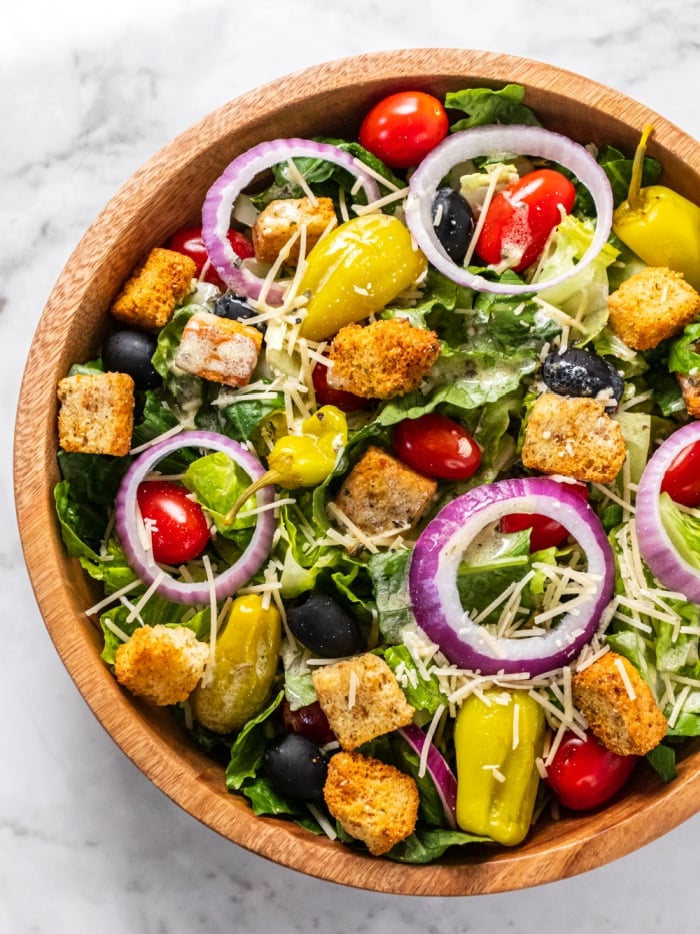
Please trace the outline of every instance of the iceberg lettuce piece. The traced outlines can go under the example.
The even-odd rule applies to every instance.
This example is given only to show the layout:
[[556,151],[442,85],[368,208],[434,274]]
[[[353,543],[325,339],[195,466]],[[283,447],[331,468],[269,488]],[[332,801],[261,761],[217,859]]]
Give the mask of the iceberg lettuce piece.
[[[609,288],[607,269],[617,258],[619,251],[610,244],[606,244],[595,259],[579,272],[558,285],[542,290],[539,294],[539,300],[557,308],[580,323],[580,329],[588,341],[603,329],[608,319],[607,303]],[[541,282],[566,273],[576,265],[585,254],[595,234],[595,227],[591,220],[581,220],[573,215],[565,215],[553,234],[533,278],[532,282]]]

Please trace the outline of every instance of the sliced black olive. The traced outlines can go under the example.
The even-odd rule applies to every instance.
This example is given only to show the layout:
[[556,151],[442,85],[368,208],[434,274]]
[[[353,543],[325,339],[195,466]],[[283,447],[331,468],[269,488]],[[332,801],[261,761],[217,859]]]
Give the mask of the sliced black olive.
[[225,292],[217,298],[212,309],[214,314],[226,318],[234,320],[242,320],[253,317],[259,313],[249,306],[245,299],[232,292]]
[[324,593],[314,592],[302,603],[287,610],[287,620],[290,631],[301,644],[320,657],[329,658],[339,658],[357,653],[362,647],[362,637],[355,619],[332,597]]
[[542,378],[549,389],[561,395],[579,397],[596,397],[602,393],[608,393],[619,403],[624,389],[624,381],[615,367],[603,357],[581,348],[569,348],[561,353],[555,350],[549,353],[543,362],[542,371]]
[[105,341],[102,350],[102,361],[106,371],[126,373],[132,377],[137,389],[145,389],[156,388],[163,381],[151,362],[158,341],[154,335],[136,330],[120,330],[109,335]]
[[437,191],[432,203],[432,220],[434,229],[438,239],[448,255],[456,264],[462,264],[475,227],[475,222],[472,210],[469,204],[459,191],[449,188],[444,188]]
[[290,733],[270,744],[265,751],[263,762],[263,770],[277,790],[285,796],[312,803],[323,803],[323,788],[326,780],[328,765],[328,756],[313,742],[300,734]]

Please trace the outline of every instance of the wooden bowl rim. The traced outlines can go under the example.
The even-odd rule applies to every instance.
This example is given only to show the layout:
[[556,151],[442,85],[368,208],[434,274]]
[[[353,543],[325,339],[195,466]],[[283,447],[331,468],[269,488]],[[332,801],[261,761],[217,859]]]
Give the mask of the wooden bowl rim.
[[159,715],[123,693],[100,659],[80,605],[84,595],[66,571],[66,558],[57,530],[49,478],[55,476],[55,433],[46,432],[46,414],[56,415],[55,379],[36,380],[34,373],[62,374],[61,326],[70,315],[68,297],[89,289],[82,267],[104,268],[115,245],[149,202],[153,180],[198,158],[204,137],[257,121],[261,106],[283,99],[288,108],[308,97],[310,86],[317,97],[371,78],[376,88],[463,81],[463,85],[519,83],[548,95],[566,94],[588,107],[640,129],[648,121],[655,125],[653,148],[676,155],[700,178],[700,148],[696,141],[660,115],[625,95],[575,73],[522,57],[464,49],[417,48],[371,53],[332,61],[298,71],[250,91],[223,105],[161,149],[113,196],[81,239],[54,286],[38,325],[22,380],[15,427],[14,488],[20,537],[32,586],[49,635],[71,678],[101,724],[144,775],[187,812],[229,840],[279,864],[318,878],[376,892],[418,895],[466,895],[502,892],[547,883],[604,865],[661,836],[700,810],[700,745],[690,743],[675,781],[661,791],[658,782],[650,797],[648,782],[624,801],[603,812],[554,828],[541,840],[538,832],[520,848],[465,850],[426,866],[405,865],[377,859],[313,836],[293,824],[254,816],[243,800],[224,791],[220,769],[169,734]]

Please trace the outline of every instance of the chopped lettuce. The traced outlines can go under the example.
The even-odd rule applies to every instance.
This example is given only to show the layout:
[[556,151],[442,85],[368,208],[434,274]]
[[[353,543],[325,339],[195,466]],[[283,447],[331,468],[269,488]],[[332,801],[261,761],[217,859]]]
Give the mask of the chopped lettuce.
[[444,102],[446,109],[462,111],[468,116],[453,123],[450,128],[451,132],[456,132],[476,126],[491,124],[515,124],[539,126],[540,122],[531,109],[524,104],[525,90],[523,86],[515,84],[509,84],[496,91],[485,88],[470,88],[455,92],[447,92]]
[[[617,259],[618,251],[607,243],[594,259],[586,267],[558,285],[542,290],[539,294],[540,300],[554,306],[579,323],[578,328],[586,341],[600,332],[607,322],[607,303],[609,288],[607,269]],[[571,271],[583,257],[593,240],[595,229],[592,221],[579,219],[573,214],[568,214],[562,219],[552,238],[544,259],[540,261],[533,282],[544,282]]]
[[700,375],[700,323],[694,323],[685,327],[682,335],[671,343],[669,351],[668,369],[673,373],[677,373],[687,376]]

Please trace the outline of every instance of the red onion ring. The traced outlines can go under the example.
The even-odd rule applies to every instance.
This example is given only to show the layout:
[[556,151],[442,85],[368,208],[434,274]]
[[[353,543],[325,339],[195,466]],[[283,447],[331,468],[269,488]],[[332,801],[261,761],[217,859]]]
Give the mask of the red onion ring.
[[686,561],[674,546],[663,524],[660,508],[660,488],[664,477],[671,464],[682,450],[700,439],[700,422],[694,421],[677,430],[660,445],[649,460],[640,478],[636,498],[636,525],[640,552],[649,569],[663,586],[670,590],[682,592],[689,601],[700,604],[700,572]]
[[[238,195],[263,171],[288,159],[300,157],[319,158],[344,168],[360,181],[369,202],[379,199],[379,189],[374,179],[357,164],[353,156],[333,145],[299,138],[266,141],[251,148],[234,159],[209,189],[202,207],[202,235],[210,261],[226,285],[238,293],[253,299],[260,297],[264,280],[254,274],[242,264],[241,258],[236,255],[227,238],[233,205]],[[274,286],[267,294],[269,304],[281,304],[284,290]]]
[[[589,504],[563,484],[547,478],[527,478],[500,481],[477,487],[447,504],[425,528],[416,542],[409,572],[409,590],[417,623],[453,664],[487,674],[528,672],[534,675],[554,670],[570,661],[593,636],[604,608],[612,597],[614,582],[614,560],[612,550],[597,516]],[[601,577],[597,592],[570,612],[562,615],[560,622],[546,634],[525,638],[485,637],[483,628],[472,621],[461,605],[457,584],[458,567],[465,549],[484,527],[512,512],[546,515],[562,524],[578,542],[586,555],[589,573]]]
[[[426,769],[435,787],[441,802],[448,826],[453,829],[457,827],[455,814],[456,810],[457,784],[457,779],[444,758],[431,741],[427,754]],[[419,727],[414,724],[410,724],[397,731],[420,759],[427,739],[425,732]]]
[[[533,293],[558,285],[587,266],[597,255],[606,242],[612,226],[613,201],[611,187],[603,169],[583,146],[560,134],[536,126],[490,125],[465,130],[449,136],[426,156],[412,175],[405,204],[406,222],[418,246],[432,265],[454,282],[478,291],[506,294]],[[437,237],[432,223],[432,204],[440,183],[458,163],[480,156],[498,153],[509,153],[546,158],[569,169],[589,191],[594,201],[597,214],[595,235],[587,251],[574,268],[551,279],[533,284],[515,285],[491,281],[456,264],[449,258]]]
[[[225,453],[254,480],[264,473],[264,469],[256,457],[238,443],[223,435],[207,431],[187,431],[155,444],[134,460],[122,480],[115,502],[115,527],[130,566],[144,583],[151,586],[162,573],[162,569],[153,560],[144,547],[137,528],[137,490],[139,485],[159,461],[169,454],[186,447],[200,447]],[[270,552],[275,526],[271,510],[260,512],[249,544],[238,560],[214,578],[213,585],[217,601],[225,599],[246,583],[259,569]],[[167,573],[156,589],[159,594],[171,601],[186,604],[208,604],[210,599],[209,581],[191,583],[177,580]],[[274,500],[274,488],[265,487],[257,493],[257,506],[267,505]]]

